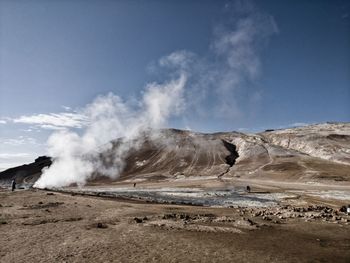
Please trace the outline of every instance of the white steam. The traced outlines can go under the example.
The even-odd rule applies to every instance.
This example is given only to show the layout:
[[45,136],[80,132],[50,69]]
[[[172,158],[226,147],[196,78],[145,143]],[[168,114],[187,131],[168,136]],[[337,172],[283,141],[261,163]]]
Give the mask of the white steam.
[[[42,188],[49,187],[60,187],[69,185],[73,183],[80,185],[84,185],[88,179],[92,177],[95,172],[114,178],[118,177],[124,166],[123,158],[125,153],[132,147],[136,147],[134,140],[143,132],[162,127],[171,115],[178,114],[184,110],[184,104],[183,93],[186,81],[186,74],[181,74],[178,78],[164,84],[163,85],[154,83],[147,85],[139,103],[135,106],[129,102],[125,102],[117,96],[111,93],[106,96],[99,96],[89,105],[82,111],[88,120],[88,124],[82,135],[72,131],[65,130],[57,132],[50,136],[48,143],[48,154],[54,157],[54,161],[50,168],[44,169],[42,175],[39,180],[35,183],[34,187]],[[112,148],[110,141],[122,137],[124,142],[116,151],[113,156],[113,162],[111,166],[104,165],[98,157],[101,151],[106,151]]]

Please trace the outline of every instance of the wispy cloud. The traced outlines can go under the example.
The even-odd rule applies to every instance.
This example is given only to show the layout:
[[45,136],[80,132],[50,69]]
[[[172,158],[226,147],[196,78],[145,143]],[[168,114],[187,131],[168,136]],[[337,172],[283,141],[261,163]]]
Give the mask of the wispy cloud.
[[300,122],[296,122],[296,123],[289,124],[288,127],[295,127],[306,126],[310,124],[308,123]]
[[27,163],[33,162],[36,156],[30,153],[22,152],[18,152],[16,153],[0,153],[0,171],[13,167],[19,166],[24,164]]
[[169,67],[174,68],[172,67],[183,69],[188,69],[188,68],[197,56],[194,53],[187,50],[180,50],[169,54],[159,59],[159,65],[163,67]]
[[0,153],[0,159],[10,160],[16,158],[26,158],[31,156],[31,154],[27,153]]
[[67,111],[71,111],[73,109],[71,107],[64,105],[60,106],[65,110]]
[[8,122],[5,120],[0,119],[0,124],[6,124]]
[[0,138],[0,144],[12,146],[28,145],[29,144],[34,145],[38,145],[38,142],[33,138],[25,136],[19,136],[16,138]]
[[67,128],[80,128],[84,127],[87,123],[87,119],[85,115],[80,113],[71,113],[66,112],[62,113],[41,114],[26,116],[22,116],[13,120],[14,123],[21,123],[35,125],[45,129],[50,129],[59,130]]
[[[158,60],[159,73],[166,69],[171,74],[181,72],[185,72],[188,77],[188,84],[186,88],[186,104],[188,112],[198,114],[204,117],[213,117],[217,119],[236,118],[248,113],[244,113],[246,107],[244,106],[251,101],[255,102],[261,99],[263,94],[253,88],[254,84],[261,74],[262,70],[262,64],[260,56],[260,52],[269,40],[270,37],[278,32],[278,28],[272,16],[261,12],[248,3],[237,1],[234,7],[227,6],[227,10],[231,17],[230,21],[216,26],[214,32],[207,54],[201,56],[188,50],[178,50],[163,57]],[[208,100],[211,105],[208,105]]]

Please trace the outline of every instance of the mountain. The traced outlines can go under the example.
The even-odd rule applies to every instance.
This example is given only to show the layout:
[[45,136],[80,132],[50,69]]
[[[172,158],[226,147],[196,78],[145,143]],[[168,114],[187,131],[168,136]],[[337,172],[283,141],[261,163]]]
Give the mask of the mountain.
[[[150,135],[143,135],[130,145],[119,139],[112,142],[112,148],[107,151],[102,151],[98,157],[108,166],[112,166],[118,152],[122,149],[127,149],[123,154],[122,172],[117,180],[144,180],[159,181],[171,179],[178,179],[195,178],[199,179],[212,178],[243,178],[292,182],[326,182],[337,183],[350,181],[350,123],[324,123],[300,127],[267,131],[255,134],[235,132],[224,132],[209,134],[172,129],[166,129]],[[31,164],[9,169],[0,173],[0,180],[8,180],[15,177],[21,181],[33,183],[39,176],[42,168],[51,165],[51,159],[46,157]],[[105,178],[102,174],[96,173],[91,183],[108,183],[113,180]]]
[[12,179],[16,179],[17,184],[26,184],[31,185],[40,177],[42,169],[45,167],[49,167],[52,163],[52,161],[50,157],[45,156],[41,156],[37,158],[36,158],[34,162],[29,164],[25,164],[20,166],[8,169],[4,171],[0,172],[0,185],[2,184],[9,185],[9,184]]

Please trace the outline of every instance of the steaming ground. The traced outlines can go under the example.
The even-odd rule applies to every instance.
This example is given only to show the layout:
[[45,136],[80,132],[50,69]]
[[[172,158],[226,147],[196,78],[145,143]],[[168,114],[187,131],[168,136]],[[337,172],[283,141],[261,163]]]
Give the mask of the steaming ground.
[[[53,163],[38,180],[40,174],[38,169],[52,162],[43,158],[42,163],[36,162],[31,169],[25,167],[21,170],[17,168],[3,173],[2,179],[15,177],[20,186],[26,188],[32,185],[63,190],[69,187],[78,191],[108,192],[117,196],[123,195],[132,198],[142,198],[152,201],[181,203],[181,194],[186,203],[228,206],[233,205],[240,205],[236,200],[241,200],[241,205],[264,205],[271,197],[242,195],[247,185],[270,187],[284,191],[289,190],[317,191],[332,190],[343,194],[327,194],[331,197],[347,200],[349,193],[350,179],[349,169],[350,165],[350,123],[327,123],[298,128],[263,132],[258,134],[247,134],[234,132],[207,134],[171,129],[166,129],[143,133],[131,140],[118,139],[110,142],[107,147],[96,148],[93,158],[84,160],[90,164],[99,163],[99,168],[92,171],[90,175],[81,182],[80,172],[71,171],[71,167],[60,173],[54,162],[59,162],[59,167],[66,162],[54,159]],[[178,189],[178,195],[170,195],[165,191],[170,188]],[[278,202],[279,198],[275,196],[271,202]],[[211,199],[216,193],[217,197],[214,203]],[[71,182],[62,186],[61,182]],[[147,186],[152,184],[152,190]],[[202,192],[200,197],[195,195]],[[249,198],[256,200],[250,202]],[[186,194],[185,189],[189,189]]]
[[119,139],[108,143],[108,145],[92,150],[93,154],[80,155],[78,159],[74,156],[67,160],[68,156],[58,156],[51,167],[45,170],[41,178],[34,185],[39,188],[68,186],[74,183],[80,185],[89,184],[110,183],[118,181],[140,182],[151,180],[168,180],[201,178],[224,179],[228,180],[240,178],[249,179],[261,179],[285,182],[312,183],[322,182],[328,184],[340,185],[347,184],[350,180],[348,171],[350,163],[350,124],[346,123],[321,124],[291,129],[272,131],[256,134],[247,134],[234,132],[206,134],[170,129],[144,132],[130,139]]

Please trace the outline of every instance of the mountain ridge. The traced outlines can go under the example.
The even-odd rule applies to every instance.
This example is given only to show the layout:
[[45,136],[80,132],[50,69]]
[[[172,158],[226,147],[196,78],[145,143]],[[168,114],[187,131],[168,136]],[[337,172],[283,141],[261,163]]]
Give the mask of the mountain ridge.
[[[132,147],[124,154],[122,172],[114,179],[109,179],[103,174],[96,172],[88,183],[108,183],[113,181],[134,180],[164,180],[180,178],[207,177],[222,179],[227,178],[256,178],[270,180],[311,182],[320,181],[343,182],[350,182],[350,123],[322,123],[299,127],[275,130],[270,130],[258,133],[226,132],[204,133],[175,129],[165,129],[158,131],[157,136],[144,134],[142,138],[138,138],[138,147]],[[51,165],[51,161],[46,160],[38,166],[38,161],[31,164],[9,169],[0,173],[0,181],[8,180],[15,178],[20,182],[27,182],[34,183],[40,176],[40,170]],[[108,160],[110,166],[114,165],[115,153],[122,144],[122,140],[114,140],[112,144],[112,148],[105,152],[101,152],[99,156],[103,161]]]

